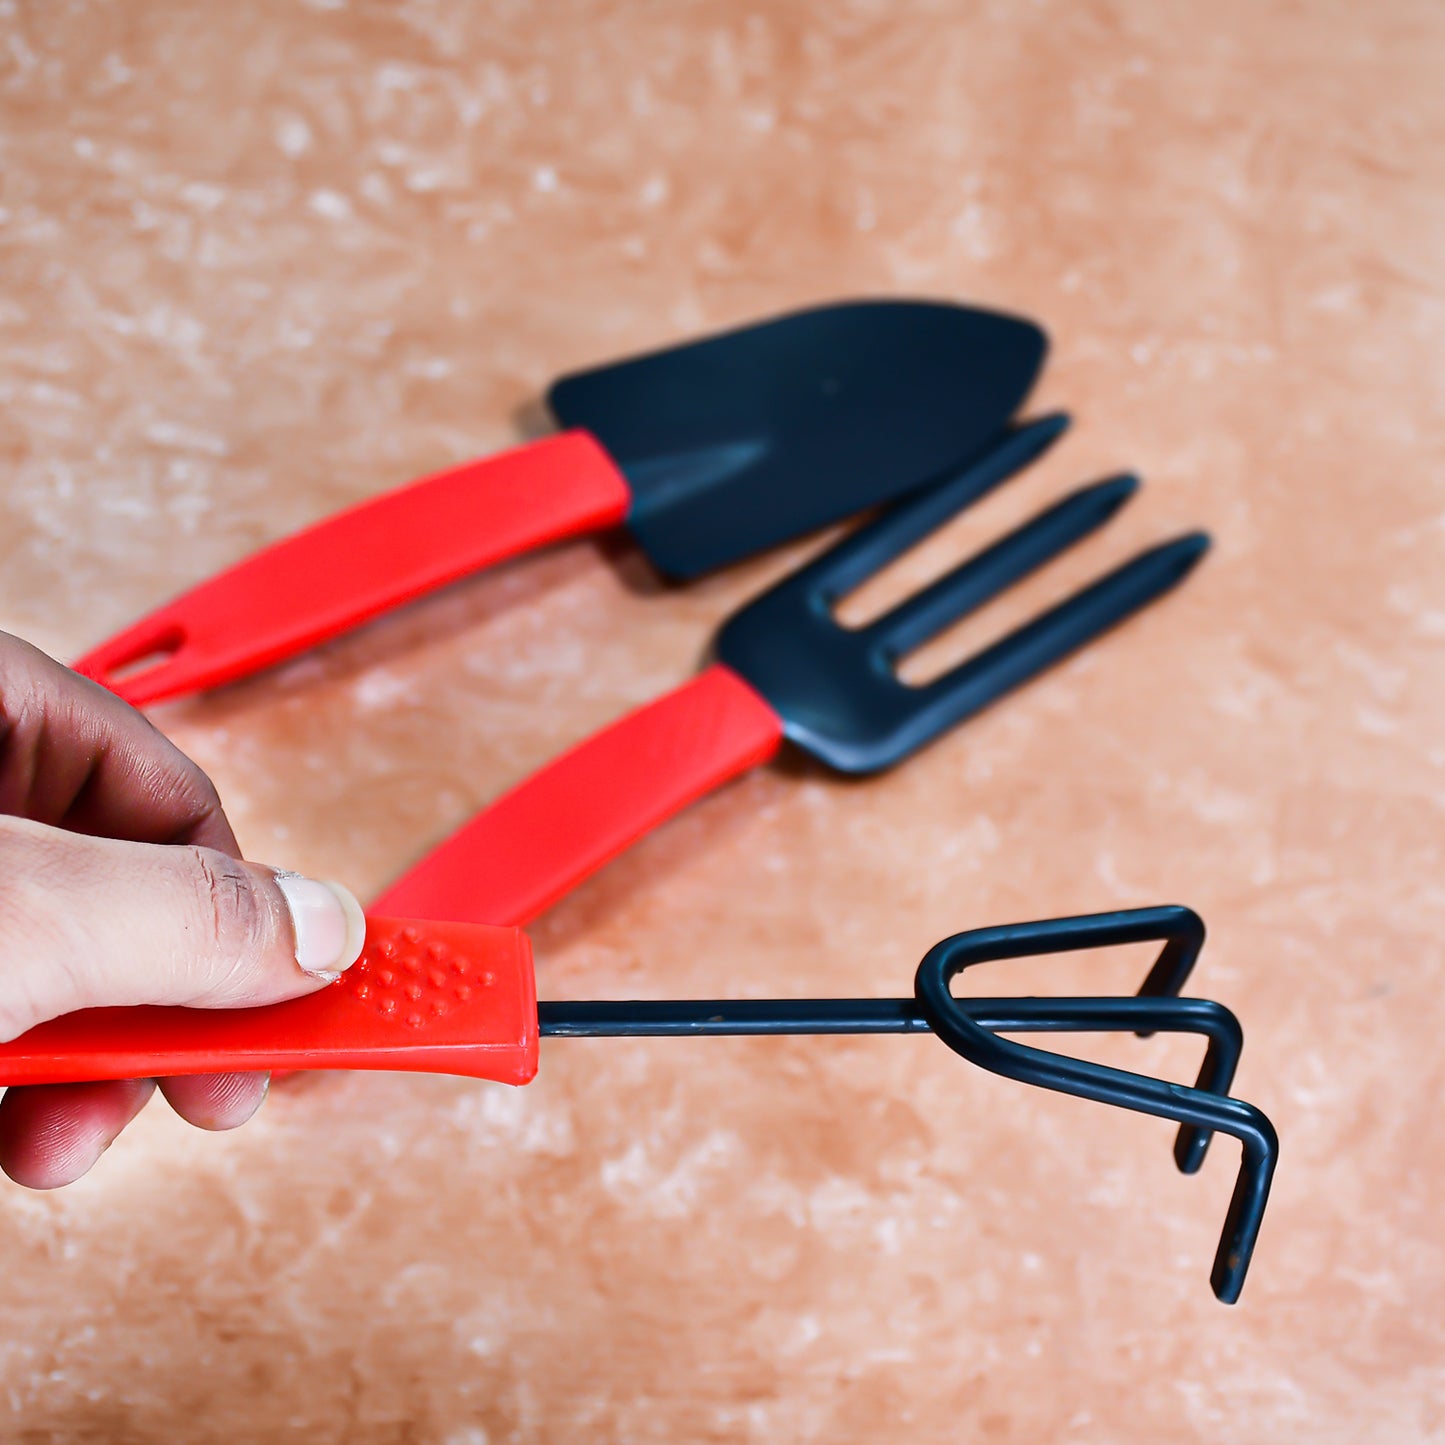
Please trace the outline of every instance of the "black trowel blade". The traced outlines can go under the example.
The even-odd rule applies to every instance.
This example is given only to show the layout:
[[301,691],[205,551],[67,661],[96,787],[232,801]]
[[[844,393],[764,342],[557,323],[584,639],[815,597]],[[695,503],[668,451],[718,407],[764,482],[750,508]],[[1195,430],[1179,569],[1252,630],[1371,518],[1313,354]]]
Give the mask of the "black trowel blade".
[[719,567],[918,488],[969,459],[1000,432],[1026,397],[1042,365],[1047,343],[1042,330],[1026,319],[949,303],[876,299],[810,309],[561,378],[548,392],[548,406],[562,427],[590,430],[622,468],[635,496],[627,524],[652,561],[666,574],[684,579]]

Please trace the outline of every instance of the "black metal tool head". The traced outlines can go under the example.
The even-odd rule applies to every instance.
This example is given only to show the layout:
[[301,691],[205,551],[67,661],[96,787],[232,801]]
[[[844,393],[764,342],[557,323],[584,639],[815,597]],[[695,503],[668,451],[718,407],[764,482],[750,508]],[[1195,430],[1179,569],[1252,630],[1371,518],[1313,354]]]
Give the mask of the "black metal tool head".
[[[1210,1277],[1216,1297],[1229,1304],[1238,1300],[1256,1243],[1278,1157],[1278,1137],[1268,1118],[1252,1105],[1224,1096],[1234,1064],[1217,1053],[1213,1039],[1198,1085],[1194,1088],[1065,1056],[997,1036],[991,1018],[978,1016],[980,1001],[955,999],[950,981],[966,969],[984,962],[1156,940],[1166,945],[1136,1000],[1122,1001],[1145,1005],[1133,1023],[1120,1014],[1121,1024],[1143,1034],[1164,1026],[1161,1005],[1198,1002],[1172,999],[1195,962],[1203,937],[1203,923],[1189,909],[1157,907],[975,930],[952,937],[933,947],[920,965],[915,982],[917,997],[935,1032],[958,1053],[984,1069],[1037,1086],[1176,1121],[1181,1125],[1175,1153],[1182,1170],[1198,1168],[1212,1130],[1239,1138],[1243,1156]],[[1067,1005],[1100,1005],[1103,1000],[1040,1000],[1067,1014]],[[1229,1029],[1220,1035],[1222,1051],[1231,1050]]]
[[[1199,1169],[1215,1129],[1232,1133],[1244,1143],[1244,1157],[1212,1276],[1216,1296],[1232,1304],[1240,1293],[1264,1210],[1278,1147],[1272,1125],[1257,1109],[1229,1097],[1243,1044],[1241,1025],[1228,1009],[1212,1001],[1178,996],[1201,950],[1205,931],[1199,917],[1185,907],[1169,906],[981,929],[951,937],[929,952],[917,972],[913,998],[689,999],[538,1003],[540,1034],[579,1037],[935,1033],[964,1059],[1006,1076],[1109,1104],[1175,1119],[1179,1124],[1174,1153],[1182,1173]],[[985,960],[1046,954],[1141,941],[1161,941],[1163,948],[1136,996],[955,998],[949,983],[961,970]],[[998,1038],[1001,1033],[1132,1033],[1145,1037],[1156,1032],[1198,1035],[1208,1044],[1193,1088],[1097,1065]]]
[[697,575],[907,493],[970,458],[997,436],[1027,395],[1043,363],[1047,339],[1038,326],[1022,318],[948,303],[877,299],[817,307],[558,379],[547,393],[549,409],[562,426],[585,428],[597,437],[627,477],[635,499],[627,524],[655,565],[678,579]]
[[929,684],[911,687],[896,675],[899,659],[1107,522],[1138,488],[1137,478],[1122,475],[1078,490],[864,628],[844,629],[832,615],[836,602],[929,533],[1039,456],[1067,428],[1067,418],[1057,414],[1014,428],[970,467],[895,505],[729,618],[717,638],[716,655],[757,689],[781,716],[787,738],[842,772],[867,773],[891,766],[1150,603],[1182,580],[1208,547],[1208,537],[1198,532],[1147,551]]

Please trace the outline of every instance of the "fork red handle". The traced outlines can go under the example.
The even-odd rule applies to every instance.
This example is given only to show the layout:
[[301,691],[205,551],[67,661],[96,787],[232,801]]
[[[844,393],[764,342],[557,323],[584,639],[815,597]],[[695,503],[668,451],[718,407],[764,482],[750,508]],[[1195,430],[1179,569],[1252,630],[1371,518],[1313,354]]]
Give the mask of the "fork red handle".
[[155,1077],[240,1070],[371,1069],[441,1072],[522,1085],[535,1076],[538,1063],[538,1017],[531,944],[519,930],[369,917],[364,954],[337,982],[307,997],[266,1007],[227,1010],[152,1006],[85,1010],[44,1023],[0,1047],[0,1086]]
[[387,889],[373,904],[378,912],[465,922],[519,925],[528,922],[656,826],[714,788],[774,756],[783,742],[783,723],[771,706],[734,671],[716,663],[695,679],[594,735],[495,801]]
[[551,541],[623,522],[633,501],[628,484],[599,443],[584,431],[571,431],[433,475],[358,505],[274,544],[168,603],[80,658],[73,667],[137,705],[223,684],[284,659],[472,572]]

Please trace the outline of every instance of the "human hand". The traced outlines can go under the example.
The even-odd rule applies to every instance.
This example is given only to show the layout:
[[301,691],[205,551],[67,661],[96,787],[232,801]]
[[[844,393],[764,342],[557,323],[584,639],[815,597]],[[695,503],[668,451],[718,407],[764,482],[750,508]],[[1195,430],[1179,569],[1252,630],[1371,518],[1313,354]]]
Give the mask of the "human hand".
[[[0,632],[0,1037],[8,1041],[41,1022],[86,1007],[145,1004],[233,1007],[272,1003],[314,992],[356,961],[366,925],[359,905],[347,890],[244,861],[213,786],[204,773],[129,705],[20,640]],[[157,1082],[134,1080],[10,1088],[0,1100],[0,1167],[15,1181],[36,1188],[58,1187],[82,1176],[147,1102]],[[231,1073],[160,1080],[159,1089],[179,1115],[203,1129],[230,1129],[250,1118],[265,1097],[267,1074]]]

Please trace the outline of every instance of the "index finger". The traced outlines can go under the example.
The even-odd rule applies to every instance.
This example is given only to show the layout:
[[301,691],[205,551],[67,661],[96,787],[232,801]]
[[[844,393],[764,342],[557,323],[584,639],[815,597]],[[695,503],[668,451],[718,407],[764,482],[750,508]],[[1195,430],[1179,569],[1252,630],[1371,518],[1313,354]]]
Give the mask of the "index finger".
[[82,833],[140,842],[196,844],[239,856],[238,844],[207,775],[135,709],[99,685],[79,675],[19,638],[0,632],[0,811]]

